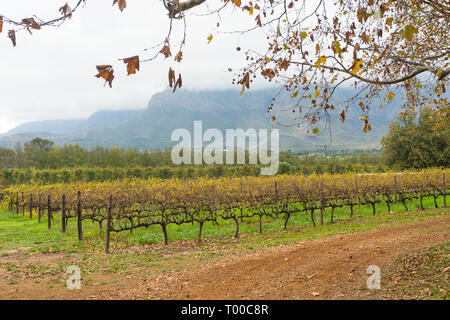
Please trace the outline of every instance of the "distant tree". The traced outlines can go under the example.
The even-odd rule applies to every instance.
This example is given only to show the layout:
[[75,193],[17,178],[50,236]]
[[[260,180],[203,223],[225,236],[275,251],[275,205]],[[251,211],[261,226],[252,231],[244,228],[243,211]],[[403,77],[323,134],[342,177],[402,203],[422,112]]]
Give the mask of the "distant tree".
[[429,108],[423,108],[418,117],[417,112],[409,112],[401,113],[398,117],[398,121],[391,124],[388,134],[382,138],[381,142],[382,146],[382,154],[387,165],[402,168],[421,168],[442,166],[446,167],[450,166],[450,126],[440,126],[440,118],[439,113]]
[[24,152],[22,146],[20,142],[17,142],[14,148],[15,156],[16,154],[15,160],[16,160],[14,164],[15,167],[22,168],[24,165]]
[[54,142],[47,139],[42,139],[37,137],[30,141],[29,144],[35,147],[41,151],[49,151],[54,144]]
[[51,167],[52,157],[48,156],[50,151],[55,143],[47,139],[35,138],[29,142],[24,144],[24,149],[23,153],[26,166],[31,166],[39,168],[47,168]]
[[13,165],[15,157],[15,153],[13,150],[5,148],[0,148],[0,168],[9,168],[13,167]]

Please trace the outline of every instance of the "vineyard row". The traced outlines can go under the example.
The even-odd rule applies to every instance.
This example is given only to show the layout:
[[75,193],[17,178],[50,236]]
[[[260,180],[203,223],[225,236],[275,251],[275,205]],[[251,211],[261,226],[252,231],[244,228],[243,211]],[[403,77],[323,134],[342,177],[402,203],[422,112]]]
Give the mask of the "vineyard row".
[[[330,175],[286,175],[271,177],[213,178],[202,178],[185,180],[179,179],[164,180],[160,179],[137,179],[114,182],[43,185],[25,185],[8,187],[0,192],[4,205],[11,211],[24,215],[29,213],[30,219],[37,215],[38,222],[47,217],[48,228],[52,228],[52,219],[58,214],[61,218],[61,231],[65,232],[69,219],[77,219],[78,239],[83,240],[82,220],[91,220],[97,222],[101,230],[106,221],[106,252],[109,252],[110,232],[132,231],[137,228],[161,225],[166,245],[168,241],[167,226],[171,224],[199,224],[199,241],[201,241],[203,224],[209,221],[217,224],[218,218],[235,221],[236,227],[235,237],[239,236],[239,224],[246,219],[254,217],[259,218],[259,230],[262,231],[262,218],[283,216],[285,230],[293,214],[308,214],[314,227],[318,218],[323,225],[325,208],[331,208],[330,219],[332,223],[335,208],[349,207],[349,216],[353,216],[355,206],[370,205],[375,215],[377,203],[386,203],[389,212],[393,203],[401,203],[407,211],[407,200],[418,199],[423,210],[423,198],[432,197],[437,208],[437,198],[442,196],[445,207],[448,192],[445,177],[449,170],[429,170],[421,172],[405,172],[400,174]],[[319,212],[319,217],[314,216]]]

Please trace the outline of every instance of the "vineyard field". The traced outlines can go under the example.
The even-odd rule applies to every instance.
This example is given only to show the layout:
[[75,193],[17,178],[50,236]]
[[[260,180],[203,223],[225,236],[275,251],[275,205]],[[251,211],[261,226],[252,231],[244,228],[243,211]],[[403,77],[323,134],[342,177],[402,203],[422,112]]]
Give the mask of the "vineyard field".
[[106,234],[106,252],[109,252],[111,233],[122,232],[132,234],[141,229],[146,230],[136,242],[144,243],[162,240],[167,244],[170,236],[182,229],[184,234],[189,230],[189,238],[197,237],[200,242],[202,237],[221,236],[232,233],[236,239],[241,231],[262,232],[270,226],[282,229],[299,226],[332,223],[337,219],[353,217],[362,207],[364,212],[369,210],[373,216],[378,212],[391,212],[400,208],[404,210],[424,209],[428,206],[438,207],[446,205],[447,188],[445,178],[446,171],[430,170],[422,172],[407,172],[399,174],[283,176],[268,177],[224,178],[215,179],[205,178],[186,180],[177,179],[165,180],[156,179],[142,180],[128,180],[111,183],[89,183],[46,185],[26,185],[9,187],[1,192],[4,206],[16,213],[47,224],[49,229],[58,228],[63,234],[69,226],[69,220],[76,221],[78,239],[83,241],[83,225],[89,220]]
[[[378,214],[374,216],[370,205],[364,205],[356,207],[353,218],[349,219],[348,209],[336,208],[334,223],[330,222],[330,208],[325,210],[323,226],[319,225],[312,227],[309,216],[303,215],[295,215],[291,218],[288,229],[283,231],[284,221],[283,217],[263,219],[263,232],[259,233],[258,217],[247,218],[240,226],[240,234],[239,241],[235,242],[235,225],[233,221],[227,220],[219,220],[217,225],[210,222],[205,223],[203,229],[203,239],[200,247],[208,247],[220,243],[227,245],[235,244],[240,246],[251,247],[270,246],[295,242],[299,239],[313,239],[334,234],[368,230],[379,225],[392,222],[401,224],[411,222],[415,219],[430,219],[442,217],[441,209],[435,209],[434,200],[431,196],[424,200],[425,211],[418,210],[420,206],[417,200],[408,200],[407,204],[412,210],[405,212],[402,204],[393,205],[391,214],[386,214],[387,207],[384,203],[376,206]],[[0,251],[26,247],[28,252],[54,253],[61,252],[98,252],[104,250],[105,230],[100,231],[97,223],[86,220],[82,222],[84,241],[77,241],[77,220],[69,220],[65,234],[59,228],[60,217],[54,216],[53,221],[55,227],[48,231],[46,220],[38,224],[35,217],[30,220],[28,216],[18,215],[14,212],[0,209],[0,226],[4,232],[0,232]],[[159,226],[155,225],[147,228],[137,228],[132,233],[124,232],[114,234],[111,239],[111,251],[116,254],[128,248],[151,246],[163,251],[164,237]],[[178,225],[172,224],[167,226],[167,231],[170,236],[170,244],[176,247],[183,246],[191,247],[198,245],[198,224],[188,224]],[[443,204],[442,198],[438,198],[437,204],[441,208]]]

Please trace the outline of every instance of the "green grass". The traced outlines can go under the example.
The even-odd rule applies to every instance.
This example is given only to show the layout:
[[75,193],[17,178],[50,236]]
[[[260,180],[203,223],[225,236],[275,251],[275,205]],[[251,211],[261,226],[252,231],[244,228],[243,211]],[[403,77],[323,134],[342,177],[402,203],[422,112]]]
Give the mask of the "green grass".
[[[11,249],[24,248],[28,252],[79,252],[98,251],[103,249],[105,232],[100,232],[97,224],[90,221],[83,221],[83,234],[85,241],[79,242],[77,238],[76,219],[70,219],[66,234],[61,233],[61,223],[59,215],[54,218],[52,224],[52,229],[48,231],[47,222],[44,218],[39,225],[36,218],[23,217],[0,209],[0,251]],[[352,223],[338,223],[349,219],[349,208],[336,208],[334,212],[334,224],[330,223],[331,208],[324,211],[324,226],[320,226],[319,211],[315,212],[316,227],[302,232],[302,236],[309,239],[341,232],[350,232],[369,229],[373,227],[372,223],[388,222],[389,220],[402,221],[404,216],[408,220],[412,216],[430,215],[430,211],[420,212],[418,200],[406,202],[410,211],[399,216],[386,214],[388,207],[384,204],[376,204],[377,215],[372,216],[372,209],[370,205],[355,207]],[[251,235],[254,239],[255,245],[270,238],[272,241],[269,245],[276,243],[285,243],[297,240],[297,233],[283,232],[284,218],[282,214],[277,218],[263,217],[263,233],[259,235],[259,224],[258,217],[245,218],[243,223],[240,223],[240,236]],[[112,242],[118,242],[122,246],[157,244],[162,243],[164,239],[160,226],[156,225],[148,228],[142,228],[134,229],[132,235],[130,232],[112,233]],[[208,241],[229,241],[235,232],[235,221],[218,219],[218,226],[209,221],[203,225],[202,239]],[[172,224],[168,226],[169,241],[197,240],[199,227],[198,223],[178,225]],[[303,229],[308,226],[312,226],[309,214],[301,213],[291,214],[288,226],[288,231]],[[391,212],[401,212],[405,209],[402,204],[391,205]],[[424,199],[424,208],[434,208],[432,197]],[[442,196],[438,200],[438,204],[441,208],[443,203]]]
[[[130,274],[134,272],[162,272],[167,270],[180,269],[188,265],[195,266],[231,253],[242,252],[252,252],[262,247],[274,246],[335,235],[405,224],[448,217],[450,210],[445,208],[403,211],[403,205],[392,206],[396,214],[388,214],[386,206],[378,205],[375,217],[370,206],[362,206],[355,209],[353,219],[348,219],[350,213],[345,209],[335,209],[335,223],[331,224],[329,220],[330,210],[325,211],[325,222],[323,226],[317,223],[316,227],[312,227],[309,216],[305,214],[295,214],[291,217],[287,231],[283,230],[284,221],[282,217],[277,219],[263,218],[263,233],[259,233],[258,218],[245,219],[240,225],[240,239],[234,239],[235,223],[230,220],[219,221],[219,226],[205,223],[202,244],[197,244],[198,224],[170,225],[168,229],[170,242],[168,246],[163,245],[163,236],[159,226],[135,229],[132,234],[125,232],[112,235],[111,249],[113,254],[108,255],[104,254],[105,231],[99,232],[98,224],[87,221],[83,221],[84,241],[77,241],[76,220],[71,220],[64,235],[60,230],[60,219],[54,218],[52,230],[48,230],[46,220],[38,224],[35,217],[31,218],[0,210],[0,263],[10,272],[19,274],[24,273],[35,275],[55,276],[62,273],[71,264],[78,264],[86,273],[119,274]],[[58,263],[37,264],[31,263],[1,262],[2,260],[37,253],[57,253],[61,256]],[[427,199],[423,202],[427,208],[434,207],[433,199]],[[413,209],[419,203],[409,201],[408,208]],[[442,207],[442,198],[437,202]],[[10,254],[7,250],[18,250]]]
[[403,255],[397,258],[393,265],[387,270],[384,279],[387,289],[387,293],[391,298],[398,299],[411,299],[450,300],[450,279],[449,275],[450,257],[450,242],[447,241],[431,248],[419,250],[414,252]]

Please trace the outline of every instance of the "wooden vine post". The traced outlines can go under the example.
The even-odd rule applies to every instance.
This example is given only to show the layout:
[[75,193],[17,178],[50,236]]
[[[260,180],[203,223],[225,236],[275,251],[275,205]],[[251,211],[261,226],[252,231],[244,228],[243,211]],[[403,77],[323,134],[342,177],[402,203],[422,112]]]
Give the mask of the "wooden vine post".
[[275,206],[277,216],[279,214],[278,203],[278,196],[277,183],[275,180],[274,185],[275,201]]
[[319,194],[320,198],[320,222],[322,226],[323,224],[323,212],[324,208],[323,203],[323,182],[320,182],[320,196]]
[[25,210],[25,203],[24,192],[21,192],[22,208],[22,216],[24,216]]
[[110,195],[108,203],[107,214],[107,221],[106,236],[105,253],[109,254],[110,252],[110,235],[111,229],[112,211],[112,195]]
[[64,193],[62,196],[62,206],[61,223],[62,233],[65,233],[66,229],[66,210],[66,196]]
[[51,227],[51,220],[52,216],[51,203],[51,195],[48,195],[48,203],[47,207],[48,213],[48,228],[50,231]]
[[[241,196],[242,198],[243,190],[243,179],[241,175],[240,180],[240,190]],[[240,215],[241,222],[244,222],[243,217],[243,211],[241,208],[241,217]]]
[[42,198],[40,193],[38,196],[38,223],[42,222],[41,221],[41,204]]
[[350,216],[351,218],[353,215],[353,206],[356,204],[358,192],[357,177],[357,175],[355,175],[354,180],[354,197],[355,203],[351,201],[350,206],[350,211],[351,209]]
[[446,191],[447,193],[446,187],[445,172],[442,173],[443,189],[443,205],[444,207],[448,206],[446,204]]
[[395,199],[395,203],[396,205],[398,201],[397,186],[397,178],[394,174],[394,191]]
[[20,193],[16,192],[16,213],[18,216],[19,212],[19,194]]
[[32,219],[32,213],[33,205],[32,207],[33,201],[33,195],[34,194],[30,193],[30,200],[29,209],[30,215],[30,219]]
[[83,240],[82,222],[82,218],[81,199],[81,193],[79,190],[77,193],[77,224],[78,234],[78,238],[80,241]]

